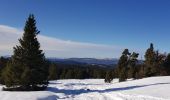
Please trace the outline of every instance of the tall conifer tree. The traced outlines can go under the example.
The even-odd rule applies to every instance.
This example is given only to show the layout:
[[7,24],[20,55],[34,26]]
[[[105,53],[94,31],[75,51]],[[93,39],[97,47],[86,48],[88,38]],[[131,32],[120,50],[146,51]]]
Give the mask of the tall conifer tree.
[[8,64],[5,73],[5,83],[7,87],[14,88],[19,87],[20,90],[36,90],[42,88],[40,89],[47,87],[48,83],[48,68],[46,65],[45,57],[43,52],[44,51],[40,50],[40,43],[38,42],[37,35],[41,32],[37,30],[36,23],[34,16],[34,15],[30,14],[25,24],[23,36],[19,41],[20,44],[15,47],[14,48],[14,53],[11,60]]
[[107,71],[106,73],[105,80],[103,80],[107,83],[111,83],[112,79],[113,81],[112,71]]
[[150,47],[151,48],[148,48],[145,54],[145,68],[144,69],[145,73],[145,77],[146,77],[154,76],[155,74],[154,68],[155,70],[154,66],[155,68],[154,64],[156,60],[156,54],[154,50],[153,44],[151,42]]
[[129,56],[130,54],[128,49],[125,49],[122,54],[122,55],[119,60],[118,65],[118,72],[119,82],[126,81],[128,72],[127,68],[128,66],[128,62]]
[[136,78],[137,68],[136,67],[138,60],[139,59],[137,59],[139,54],[134,52],[130,55],[128,63],[130,64],[128,64],[129,68],[129,72],[128,70],[129,76],[128,74],[129,78],[137,79]]

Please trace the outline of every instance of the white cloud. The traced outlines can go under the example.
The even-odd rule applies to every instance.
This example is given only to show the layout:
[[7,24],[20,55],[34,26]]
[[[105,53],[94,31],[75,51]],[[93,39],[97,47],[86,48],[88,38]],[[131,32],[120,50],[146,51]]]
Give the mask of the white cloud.
[[[46,56],[51,57],[72,57],[87,57],[104,58],[110,58],[117,57],[120,55],[121,49],[118,47],[114,47],[114,46],[98,44],[88,43],[77,42],[73,41],[63,40],[46,36],[40,35],[39,34],[38,38],[41,44],[41,47],[44,51],[46,55]],[[0,55],[11,55],[12,53],[12,48],[18,43],[18,39],[21,37],[23,32],[20,30],[19,29],[3,25],[0,25]]]

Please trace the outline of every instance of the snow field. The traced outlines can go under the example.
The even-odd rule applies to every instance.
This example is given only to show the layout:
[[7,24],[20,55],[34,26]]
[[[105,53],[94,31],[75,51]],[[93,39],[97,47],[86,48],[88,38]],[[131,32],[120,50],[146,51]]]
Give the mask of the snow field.
[[[50,81],[50,83],[46,91],[17,92],[0,91],[0,95],[1,99],[0,100],[170,100],[170,76],[166,76],[162,77],[155,77],[147,78],[136,80],[127,80],[129,81],[118,83],[118,79],[114,79],[112,83],[104,83],[104,79],[88,79],[80,80],[74,79],[64,80]],[[0,86],[1,90],[3,86]]]

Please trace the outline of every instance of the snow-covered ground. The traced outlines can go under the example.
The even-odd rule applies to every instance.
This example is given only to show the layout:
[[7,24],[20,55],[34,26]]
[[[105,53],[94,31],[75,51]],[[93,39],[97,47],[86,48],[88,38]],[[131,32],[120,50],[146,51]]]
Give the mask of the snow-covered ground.
[[[67,80],[63,80],[51,81],[46,91],[26,92],[14,92],[0,91],[0,100],[170,100],[170,76],[166,76],[162,77],[154,77],[137,80],[130,80],[126,82],[117,83],[119,82],[116,78],[112,83],[104,83],[104,79],[95,79],[77,80],[73,79]],[[4,86],[0,86],[1,89]]]

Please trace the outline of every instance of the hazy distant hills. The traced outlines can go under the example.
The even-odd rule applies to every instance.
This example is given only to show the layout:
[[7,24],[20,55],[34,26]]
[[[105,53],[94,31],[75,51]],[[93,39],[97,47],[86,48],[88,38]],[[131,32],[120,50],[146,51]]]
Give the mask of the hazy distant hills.
[[[48,57],[47,59],[50,61],[58,63],[71,64],[84,64],[99,65],[116,65],[117,64],[119,59],[115,58],[108,58],[104,59],[90,58],[56,58]],[[9,55],[6,56],[4,56],[2,57],[8,58],[12,57]]]
[[[71,64],[83,64],[98,65],[107,65],[105,66],[116,65],[117,64],[119,59],[115,58],[108,58],[104,59],[90,58],[47,58],[48,60],[56,63]],[[139,60],[138,63],[143,63],[143,60]],[[4,57],[8,58],[11,56],[5,56]]]
[[65,59],[53,58],[48,58],[49,60],[55,62],[59,63],[72,64],[87,64],[102,65],[114,65],[118,63],[118,59],[103,59],[89,58],[69,58]]

